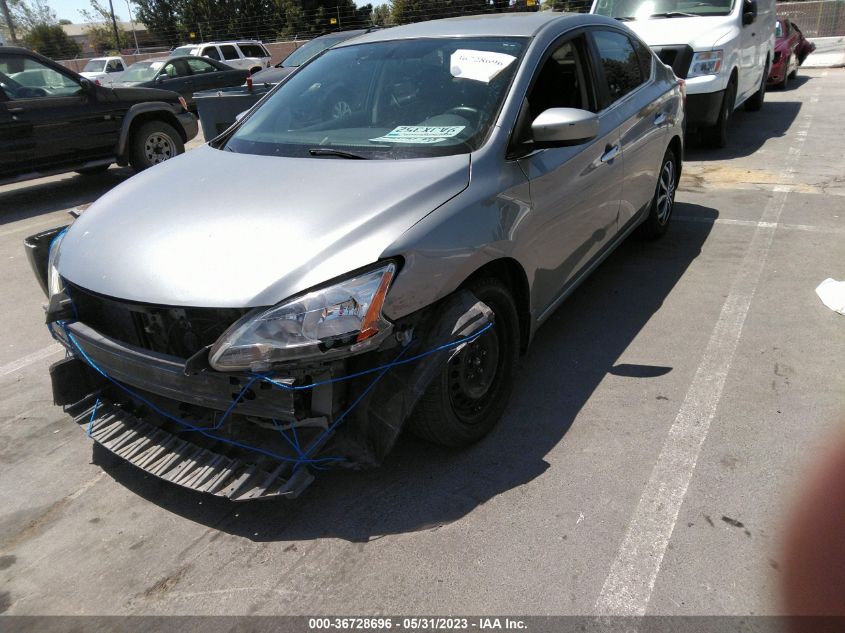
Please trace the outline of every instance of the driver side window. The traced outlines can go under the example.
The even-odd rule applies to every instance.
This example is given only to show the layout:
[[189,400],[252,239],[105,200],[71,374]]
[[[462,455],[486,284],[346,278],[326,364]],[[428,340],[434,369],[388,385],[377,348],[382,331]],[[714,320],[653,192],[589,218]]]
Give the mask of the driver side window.
[[597,112],[593,86],[590,80],[589,68],[586,63],[585,45],[583,37],[578,37],[557,47],[543,65],[528,96],[531,121],[547,109],[561,107],[582,109]]
[[187,76],[190,74],[190,70],[184,60],[178,60],[166,64],[161,73],[163,75],[169,78],[174,78]]
[[12,55],[4,56],[0,54],[0,85],[9,100],[73,96],[81,93],[81,85],[71,78],[31,58]]

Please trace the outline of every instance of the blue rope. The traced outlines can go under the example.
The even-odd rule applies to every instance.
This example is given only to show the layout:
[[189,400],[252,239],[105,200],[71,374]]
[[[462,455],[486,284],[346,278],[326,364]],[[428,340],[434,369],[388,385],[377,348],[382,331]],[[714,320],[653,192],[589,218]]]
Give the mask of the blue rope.
[[488,330],[493,327],[493,323],[488,323],[479,331],[455,341],[441,345],[431,350],[413,356],[403,360],[396,360],[387,364],[339,377],[316,382],[306,385],[290,385],[273,380],[268,374],[253,373],[253,375],[281,389],[295,391],[311,389],[320,386],[336,383],[379,372],[385,369],[407,364],[447,349],[475,340]]
[[[68,329],[68,322],[57,321],[75,351],[98,373],[110,382],[163,417],[185,427],[184,431],[197,432],[211,439],[279,460],[292,463],[294,472],[303,464],[308,464],[320,470],[319,463],[347,461],[341,457],[314,458],[310,456],[377,384],[391,368],[412,362],[433,354],[476,339],[493,326],[491,322],[476,333],[405,359],[401,359],[415,341],[403,347],[393,361],[384,365],[336,378],[316,382],[309,385],[292,386],[276,381],[264,374],[254,374],[237,395],[217,423],[209,427],[197,426],[167,412],[140,394],[111,377],[91,359]],[[209,432],[220,428],[251,386],[258,380],[263,380],[279,388],[292,391],[298,391],[335,383],[371,374],[378,372],[377,376],[335,420],[317,438],[308,450],[302,451],[295,428],[291,427],[294,438],[293,443],[274,419],[273,424],[287,442],[294,448],[298,457],[294,459],[280,454],[216,435]],[[100,402],[97,398],[88,426],[88,436]],[[48,325],[52,337],[61,342],[59,338]]]
[[100,399],[98,397],[93,408],[86,431],[86,435],[91,438],[91,433],[93,424],[96,414],[98,408],[100,403]]

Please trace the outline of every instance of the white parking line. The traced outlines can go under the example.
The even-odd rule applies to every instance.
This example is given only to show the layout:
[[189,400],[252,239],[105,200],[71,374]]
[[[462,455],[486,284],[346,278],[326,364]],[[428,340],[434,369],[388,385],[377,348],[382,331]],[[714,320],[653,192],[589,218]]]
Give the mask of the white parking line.
[[18,371],[34,363],[47,358],[66,349],[58,343],[54,343],[42,349],[32,353],[19,359],[6,364],[0,367],[0,378]]
[[[696,465],[700,450],[716,412],[751,303],[769,255],[774,236],[791,187],[787,185],[775,185],[759,222],[755,222],[755,231],[712,333],[696,373],[665,441],[595,605],[595,612],[600,615],[640,616],[645,615],[664,556]],[[796,137],[779,180],[795,178],[793,165],[800,155],[800,148],[808,136]],[[804,119],[809,127],[813,116],[811,112]]]
[[672,218],[676,221],[694,223],[730,225],[756,228],[760,226],[771,228],[809,232],[815,232],[829,234],[841,234],[845,235],[845,228],[839,227],[826,227],[814,225],[781,223],[770,223],[759,221],[724,218],[711,218],[699,216],[689,216],[679,215]]

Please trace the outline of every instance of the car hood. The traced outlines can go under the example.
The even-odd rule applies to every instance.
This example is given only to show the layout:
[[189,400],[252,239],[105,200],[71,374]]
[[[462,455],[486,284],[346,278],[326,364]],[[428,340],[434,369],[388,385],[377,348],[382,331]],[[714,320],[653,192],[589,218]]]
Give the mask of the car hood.
[[731,30],[729,15],[691,18],[682,17],[672,18],[661,18],[630,21],[623,23],[630,28],[650,46],[662,46],[688,44],[696,51],[710,49]]
[[278,83],[295,71],[298,67],[281,67],[283,68],[270,67],[252,75],[253,83],[264,83],[273,84]]
[[311,287],[377,261],[386,248],[423,217],[467,187],[470,173],[470,155],[398,160],[352,160],[333,158],[291,158],[237,154],[204,146],[138,174],[107,193],[82,214],[66,233],[57,262],[60,274],[73,284],[115,298],[164,305],[204,307],[250,307],[271,305]]

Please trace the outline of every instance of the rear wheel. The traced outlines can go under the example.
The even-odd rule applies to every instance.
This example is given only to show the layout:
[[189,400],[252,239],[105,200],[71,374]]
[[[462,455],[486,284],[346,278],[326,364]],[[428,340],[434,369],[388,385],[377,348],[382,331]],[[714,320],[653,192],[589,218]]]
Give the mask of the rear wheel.
[[717,121],[712,127],[705,129],[705,143],[711,147],[718,148],[722,148],[727,145],[728,133],[727,133],[729,121],[733,112],[736,95],[736,85],[734,80],[731,80],[725,92]]
[[658,177],[655,193],[650,206],[648,216],[640,227],[640,235],[646,239],[657,239],[663,236],[667,231],[673,210],[679,172],[679,161],[670,147],[665,153]]
[[140,171],[180,154],[184,152],[184,145],[177,131],[170,125],[162,121],[150,121],[141,125],[132,136],[130,151],[130,162],[135,171]]
[[494,311],[494,326],[458,352],[434,379],[418,402],[409,420],[409,429],[421,438],[450,447],[466,446],[480,440],[493,428],[505,409],[511,393],[519,351],[519,327],[516,307],[507,286],[497,279],[492,277],[480,279],[467,287],[479,299]]

